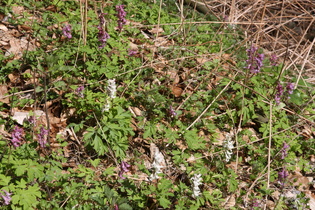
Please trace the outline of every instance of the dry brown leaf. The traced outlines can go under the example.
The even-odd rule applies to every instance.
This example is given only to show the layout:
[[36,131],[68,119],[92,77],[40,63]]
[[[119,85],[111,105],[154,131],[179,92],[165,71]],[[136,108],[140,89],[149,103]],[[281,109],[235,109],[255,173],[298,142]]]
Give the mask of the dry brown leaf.
[[178,84],[180,80],[178,73],[178,71],[174,70],[169,70],[171,71],[167,71],[167,75],[169,75],[169,77],[172,81],[173,79],[173,85]]
[[232,196],[228,196],[226,199],[226,202],[224,206],[225,209],[228,209],[235,206],[236,202],[235,195],[230,195]]
[[21,32],[21,30],[27,31],[31,31],[32,28],[30,28],[32,27],[24,24],[20,25],[19,24],[18,28]]
[[315,210],[315,194],[314,194],[310,191],[306,191],[305,193],[307,198],[308,197],[310,199],[308,205],[309,203],[309,206],[311,210]]
[[226,138],[224,134],[225,133],[223,133],[217,128],[216,127],[215,133],[216,141],[213,142],[214,145],[218,145],[222,146],[224,143],[225,138]]
[[[4,41],[0,41],[0,46],[8,46],[9,44],[9,43]],[[9,48],[4,48],[7,49]]]
[[2,102],[6,104],[8,104],[10,102],[9,97],[6,97],[6,95],[8,92],[7,86],[5,85],[0,85],[0,102]]
[[159,37],[154,40],[154,45],[157,47],[164,46],[164,47],[168,45],[168,40],[165,38],[163,37]]
[[51,5],[47,7],[46,10],[53,12],[56,12],[57,11],[57,7],[55,5]]
[[271,200],[267,200],[266,203],[266,204],[269,210],[270,208],[271,210],[275,208],[275,203],[272,201]]
[[150,33],[155,34],[159,34],[164,32],[163,28],[160,27],[156,27],[150,30],[148,30]]
[[275,191],[271,194],[273,198],[273,199],[278,200],[279,200],[281,195],[282,195],[282,193],[276,190],[277,191]]
[[173,85],[172,87],[171,85],[171,90],[173,95],[176,97],[180,97],[182,95],[183,91],[183,89],[175,85]]
[[191,155],[187,160],[188,163],[193,163],[197,160],[196,159],[191,153]]
[[129,44],[129,49],[134,51],[138,51],[138,45],[135,44],[131,42]]
[[139,108],[135,107],[130,107],[132,113],[137,116],[142,116],[142,112]]
[[162,70],[167,66],[163,63],[155,63],[150,66],[156,71],[154,72],[160,73],[164,73]]
[[8,29],[5,25],[1,24],[0,25],[0,30],[5,31],[5,32],[9,30]]
[[187,147],[185,143],[181,140],[177,140],[179,141],[176,141],[175,145],[181,150],[183,151],[187,149]]
[[[23,125],[23,122],[28,119],[29,119],[30,115],[30,112],[28,111],[15,111],[12,117],[12,119],[16,120],[18,124]],[[41,110],[36,110],[35,109],[34,114],[36,117],[37,118],[42,117],[40,116],[45,116],[45,112],[44,112]]]
[[200,57],[196,58],[197,63],[202,64],[203,64],[210,61],[210,59],[205,57]]
[[310,183],[308,178],[302,175],[299,171],[295,171],[295,174],[294,175],[290,174],[288,178],[289,182],[293,184],[293,186],[297,186],[298,188],[298,190],[303,191],[309,189],[309,183]]
[[24,7],[22,6],[12,6],[12,11],[15,15],[18,14],[16,15],[21,15],[23,13],[24,9]]

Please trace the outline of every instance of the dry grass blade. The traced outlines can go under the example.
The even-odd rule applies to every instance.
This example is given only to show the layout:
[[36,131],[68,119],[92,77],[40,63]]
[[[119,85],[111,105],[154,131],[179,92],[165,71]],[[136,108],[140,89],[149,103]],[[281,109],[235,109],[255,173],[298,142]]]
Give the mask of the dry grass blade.
[[[309,82],[314,82],[315,74],[315,50],[311,47],[315,38],[315,28],[314,24],[315,18],[315,1],[309,0],[304,1],[300,0],[285,0],[281,1],[263,0],[258,1],[238,0],[227,0],[223,1],[219,0],[208,1],[202,0],[186,0],[187,4],[196,5],[200,12],[207,14],[213,14],[218,18],[224,20],[233,26],[240,25],[248,35],[248,40],[252,41],[257,45],[269,51],[270,54],[274,53],[283,57],[288,56],[288,61],[286,65],[287,69],[293,65],[297,71],[296,65],[303,65],[303,76],[309,77]],[[296,74],[301,76],[301,72],[297,72]],[[249,22],[252,24],[243,24]],[[287,51],[289,54],[285,55]]]

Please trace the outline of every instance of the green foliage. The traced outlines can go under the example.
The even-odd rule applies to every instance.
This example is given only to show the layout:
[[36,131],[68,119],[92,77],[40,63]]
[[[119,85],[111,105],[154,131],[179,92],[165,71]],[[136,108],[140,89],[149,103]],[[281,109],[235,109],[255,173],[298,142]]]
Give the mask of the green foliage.
[[125,157],[125,153],[128,148],[128,136],[133,134],[132,130],[130,126],[131,120],[131,115],[128,111],[127,113],[122,107],[118,106],[109,110],[109,112],[105,112],[101,120],[97,129],[91,127],[87,129],[87,133],[84,136],[84,141],[92,146],[96,152],[97,151],[98,155],[103,155],[111,150],[115,151],[115,156],[123,159]]
[[[15,57],[0,55],[0,82],[9,87],[10,103],[1,102],[0,171],[0,193],[7,191],[13,195],[8,209],[146,209],[224,209],[227,197],[237,195],[236,203],[231,209],[243,208],[243,201],[251,184],[256,183],[251,189],[252,199],[263,200],[267,197],[272,197],[272,190],[284,192],[285,188],[279,184],[279,172],[283,167],[292,174],[298,167],[304,174],[312,171],[309,160],[314,150],[315,141],[312,135],[314,128],[307,134],[301,121],[312,121],[315,107],[312,100],[315,93],[314,86],[285,72],[280,76],[283,66],[272,66],[266,59],[260,73],[252,74],[245,68],[247,56],[240,31],[219,23],[203,24],[203,20],[215,20],[215,17],[202,15],[185,7],[182,15],[173,1],[156,2],[127,0],[106,2],[103,6],[98,2],[88,2],[87,21],[83,21],[82,7],[75,1],[18,1],[5,0],[6,7],[0,9],[1,14],[11,12],[13,5],[23,6],[25,10],[23,15],[14,14],[9,20],[12,26],[25,24],[36,15],[42,19],[31,22],[32,34],[29,39],[36,39],[39,47],[22,55],[22,59],[10,61]],[[52,119],[59,118],[62,123],[51,123],[51,147],[40,148],[36,135],[36,126],[26,122],[21,126],[24,130],[21,146],[15,148],[12,144],[12,130],[17,123],[4,113],[25,109],[44,109]],[[161,166],[160,179],[152,180],[153,164],[152,143],[158,146],[167,166]],[[298,196],[299,206],[281,195],[274,209],[305,208],[307,201],[302,193]],[[103,49],[99,47],[99,12],[106,12],[104,29],[111,35]],[[277,84],[285,85],[289,82],[299,83],[292,94],[282,96],[280,104],[276,104]],[[121,32],[117,29],[117,18],[115,6],[124,3],[128,22]],[[231,160],[225,161],[227,152],[226,143],[227,133],[232,133],[233,146],[230,150]],[[192,186],[191,174],[202,173],[202,183],[198,186]],[[108,86],[109,79],[115,79],[117,87],[116,97],[111,96]],[[61,30],[67,24],[71,25],[72,39],[66,38]],[[21,82],[16,84],[7,77],[12,73],[17,74]],[[129,55],[129,48],[135,44],[138,48],[136,55]],[[201,196],[193,197],[193,187],[199,188]],[[270,163],[269,182],[267,186],[266,167]],[[182,94],[173,94],[174,87],[181,89]],[[131,166],[126,169],[121,166],[123,160]],[[125,180],[120,178],[120,172],[128,173]],[[86,38],[81,24],[86,24],[87,31]],[[290,146],[286,152],[283,148],[284,142]],[[47,9],[53,5],[57,11]],[[0,206],[4,202],[0,196]],[[158,26],[162,29],[156,34]],[[272,161],[268,162],[269,153]],[[84,87],[81,93],[77,90]],[[23,95],[25,91],[31,95]]]

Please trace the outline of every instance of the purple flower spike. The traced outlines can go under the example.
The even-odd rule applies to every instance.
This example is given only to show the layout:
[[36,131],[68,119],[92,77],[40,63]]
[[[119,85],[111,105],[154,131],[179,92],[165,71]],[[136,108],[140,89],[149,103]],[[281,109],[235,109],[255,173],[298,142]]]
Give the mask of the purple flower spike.
[[99,16],[99,20],[100,22],[97,28],[98,28],[99,32],[98,35],[98,39],[101,44],[99,47],[99,48],[103,48],[106,44],[107,40],[110,38],[109,34],[105,31],[104,27],[105,23],[105,17],[103,17],[107,14],[105,13],[101,13]]
[[290,146],[285,142],[284,141],[283,146],[281,150],[281,155],[282,153],[281,158],[282,159],[283,159],[288,155],[287,151]]
[[12,139],[11,140],[11,141],[14,147],[19,147],[21,143],[21,141],[23,137],[23,132],[24,132],[23,128],[21,128],[17,126],[16,125],[11,134]]
[[119,208],[117,204],[114,205],[114,210],[119,210]]
[[124,175],[122,174],[129,171],[129,169],[127,169],[131,166],[126,162],[122,161],[120,166],[120,170],[121,169],[119,173],[119,177],[122,179],[124,179],[126,178],[121,175]]
[[5,194],[4,196],[1,192],[0,194],[4,201],[4,205],[9,205],[12,198],[11,197],[12,193],[7,192],[6,190],[1,190],[6,193]]
[[40,129],[40,131],[37,135],[39,144],[40,144],[40,147],[44,148],[46,146],[47,142],[47,137],[49,133],[49,130],[44,128],[43,125]]
[[276,104],[279,105],[280,104],[281,96],[283,95],[284,89],[283,91],[283,87],[279,82],[276,88],[277,91],[275,97]]
[[291,83],[289,82],[286,87],[287,92],[289,95],[293,94],[294,87],[294,83]]
[[135,50],[129,50],[128,53],[129,56],[133,56],[137,54],[139,52]]
[[171,117],[175,117],[177,114],[171,105],[170,106],[169,112],[171,116]]
[[284,186],[285,179],[287,178],[289,174],[288,173],[285,168],[285,167],[281,170],[283,171],[279,171],[278,174],[279,183],[283,186]]
[[271,66],[276,66],[278,63],[278,58],[276,54],[272,54],[269,59],[271,64]]
[[84,89],[85,89],[83,85],[81,85],[76,89],[76,93],[79,97],[83,98],[84,96],[84,92],[83,94]]
[[253,45],[248,49],[246,50],[247,52],[248,59],[246,61],[247,65],[246,68],[250,70],[250,72],[254,74],[259,73],[263,65],[263,61],[265,57],[265,55],[264,54],[260,54],[257,52],[258,48]]
[[64,26],[62,30],[62,31],[64,35],[65,36],[69,39],[73,38],[72,37],[71,30],[72,28],[70,24],[68,24]]
[[126,22],[125,16],[126,18],[126,13],[124,9],[124,6],[126,5],[119,5],[117,6],[116,7],[117,14],[118,20],[118,28],[121,33],[123,26],[124,25],[125,25],[127,21]]

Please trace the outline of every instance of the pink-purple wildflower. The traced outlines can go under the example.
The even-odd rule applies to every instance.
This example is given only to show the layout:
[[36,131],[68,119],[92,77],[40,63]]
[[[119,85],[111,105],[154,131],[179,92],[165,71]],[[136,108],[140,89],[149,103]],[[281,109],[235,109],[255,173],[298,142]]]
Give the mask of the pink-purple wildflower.
[[255,198],[250,202],[250,206],[251,208],[249,209],[254,210],[254,207],[259,207],[260,205],[260,201],[256,198]]
[[40,147],[44,148],[46,146],[47,142],[47,137],[49,133],[49,130],[44,128],[44,127],[43,125],[40,129],[39,133],[37,134],[38,142],[40,145]]
[[285,142],[284,141],[283,146],[281,150],[281,159],[283,159],[289,154],[287,153],[290,146]]
[[100,22],[97,28],[98,28],[99,32],[98,35],[98,39],[101,44],[99,47],[99,48],[103,48],[106,44],[107,40],[111,37],[109,35],[105,30],[105,17],[103,17],[107,14],[105,13],[101,13],[99,16],[99,20]]
[[118,28],[121,33],[123,26],[124,25],[125,25],[127,21],[126,22],[125,16],[126,18],[126,11],[125,13],[124,6],[126,5],[117,5],[116,8],[118,20]]
[[68,24],[64,26],[62,30],[62,31],[64,35],[65,36],[69,39],[73,38],[72,37],[71,30],[72,28],[70,24]]
[[273,53],[274,54],[271,54],[270,58],[269,58],[271,66],[275,66],[278,65],[278,59],[277,55]]
[[279,82],[276,88],[276,92],[275,99],[277,105],[279,105],[281,100],[282,96],[285,95],[290,99],[290,95],[293,94],[294,87],[294,83],[289,83],[291,82],[287,83],[286,89],[285,90],[287,91],[284,91],[284,88]]
[[125,179],[126,178],[122,176],[123,174],[124,173],[129,171],[129,169],[127,169],[131,166],[127,163],[128,162],[122,161],[120,166],[120,170],[119,174],[118,174],[121,179]]
[[114,210],[119,210],[119,208],[117,204],[114,205]]
[[139,52],[135,50],[128,50],[128,54],[129,56],[133,56],[137,54]]
[[1,192],[0,194],[4,201],[4,205],[9,205],[11,200],[12,200],[11,195],[13,194],[6,191],[7,190],[2,190],[5,194],[4,196]]
[[171,105],[170,104],[169,113],[171,116],[171,117],[175,117],[177,114]]
[[24,132],[23,128],[21,128],[17,126],[15,126],[11,134],[12,140],[11,138],[11,143],[12,143],[14,147],[19,147],[21,143],[21,141],[23,138],[23,132]]
[[289,82],[286,87],[286,90],[288,94],[289,95],[293,94],[294,87],[294,83],[291,83]]
[[253,44],[249,49],[245,50],[247,51],[248,60],[247,58],[246,63],[247,64],[246,68],[250,70],[250,73],[257,74],[255,73],[259,73],[263,65],[263,61],[265,56],[264,54],[260,54],[256,51],[258,51],[258,47],[255,47]]
[[76,93],[79,97],[83,98],[84,96],[84,92],[83,94],[84,89],[85,89],[83,85],[81,85],[76,89]]
[[288,175],[288,170],[287,172],[285,167],[282,169],[283,170],[278,172],[278,177],[279,183],[283,186],[285,182],[285,181],[289,174]]
[[283,87],[279,82],[276,88],[276,92],[277,90],[275,97],[276,104],[279,105],[280,103],[281,98],[284,92]]

